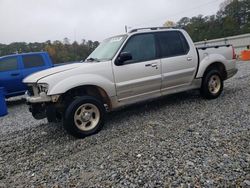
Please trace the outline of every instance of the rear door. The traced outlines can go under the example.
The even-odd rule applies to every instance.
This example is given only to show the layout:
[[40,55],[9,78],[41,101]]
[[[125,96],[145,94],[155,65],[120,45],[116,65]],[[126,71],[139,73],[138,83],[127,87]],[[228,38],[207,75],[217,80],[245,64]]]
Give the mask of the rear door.
[[167,90],[188,85],[193,81],[196,70],[198,59],[196,52],[194,47],[189,45],[189,44],[182,32],[178,31],[166,31],[157,33],[157,38],[160,46],[161,52],[162,77],[162,90],[163,94]]
[[160,60],[157,54],[157,47],[155,38],[154,34],[148,33],[131,36],[126,43],[120,53],[123,52],[129,52],[132,56],[132,60],[125,62],[122,66],[113,65],[114,74],[116,86],[117,94],[119,101],[133,101],[146,99],[155,97],[160,95],[161,81],[161,71]]
[[9,94],[22,91],[22,85],[21,87],[22,81],[22,76],[20,70],[19,57],[17,56],[12,56],[14,57],[10,57],[2,58],[0,60],[0,87],[4,87],[7,93],[8,94]]
[[[24,78],[33,73],[43,70],[47,67],[45,61],[44,57],[40,54],[27,54],[22,56],[22,66],[23,72],[22,70],[23,75],[23,79]],[[23,88],[26,88],[25,84],[23,84]]]

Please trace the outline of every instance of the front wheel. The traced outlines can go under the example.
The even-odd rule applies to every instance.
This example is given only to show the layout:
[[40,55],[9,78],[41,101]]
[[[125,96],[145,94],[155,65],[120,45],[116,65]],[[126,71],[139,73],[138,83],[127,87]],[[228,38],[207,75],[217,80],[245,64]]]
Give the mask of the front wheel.
[[100,131],[102,128],[104,124],[104,117],[106,112],[104,106],[100,101],[93,97],[89,96],[82,96],[84,97],[79,97],[74,100],[67,108],[64,115],[63,124],[66,130],[74,136],[81,138],[92,135]]
[[203,78],[202,83],[201,90],[201,94],[204,98],[209,99],[214,99],[218,97],[219,97],[223,90],[223,82],[222,77],[219,71],[217,70],[211,70],[207,72]]

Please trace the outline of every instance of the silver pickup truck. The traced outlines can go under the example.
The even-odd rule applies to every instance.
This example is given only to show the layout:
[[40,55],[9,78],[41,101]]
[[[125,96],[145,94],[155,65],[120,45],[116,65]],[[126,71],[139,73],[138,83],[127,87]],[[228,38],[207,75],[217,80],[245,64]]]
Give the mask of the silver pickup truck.
[[233,76],[237,72],[236,65],[236,57],[234,49],[231,45],[206,47],[197,49],[190,37],[184,30],[178,29],[154,28],[142,28],[135,29],[126,34],[109,38],[103,41],[89,56],[84,63],[78,63],[57,67],[36,73],[24,79],[24,83],[28,85],[28,92],[27,101],[33,116],[37,119],[47,118],[49,122],[62,120],[63,124],[67,131],[77,137],[82,138],[98,132],[103,126],[106,112],[112,111],[121,107],[171,94],[193,89],[200,89],[202,96],[207,99],[215,99],[220,95],[223,89],[223,81]]

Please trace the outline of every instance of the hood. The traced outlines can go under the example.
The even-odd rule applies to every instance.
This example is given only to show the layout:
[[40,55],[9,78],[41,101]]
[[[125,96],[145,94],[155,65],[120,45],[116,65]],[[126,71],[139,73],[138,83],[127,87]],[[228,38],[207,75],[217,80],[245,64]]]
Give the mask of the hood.
[[26,83],[35,83],[39,81],[39,80],[48,76],[49,76],[66,71],[74,69],[79,67],[84,63],[74,63],[72,64],[64,65],[51,68],[41,71],[34,73],[30,75],[25,78],[24,78],[23,82]]

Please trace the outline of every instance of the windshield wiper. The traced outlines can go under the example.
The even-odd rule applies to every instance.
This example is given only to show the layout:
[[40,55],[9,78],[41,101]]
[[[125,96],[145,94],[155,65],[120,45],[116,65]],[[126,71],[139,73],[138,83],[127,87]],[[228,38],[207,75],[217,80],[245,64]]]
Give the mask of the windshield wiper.
[[88,62],[99,62],[101,61],[97,58],[92,58],[92,57],[85,60]]

